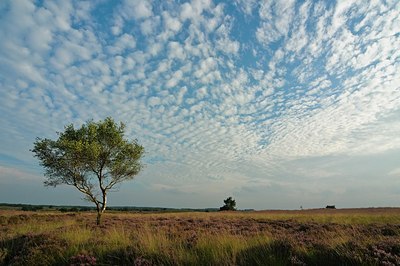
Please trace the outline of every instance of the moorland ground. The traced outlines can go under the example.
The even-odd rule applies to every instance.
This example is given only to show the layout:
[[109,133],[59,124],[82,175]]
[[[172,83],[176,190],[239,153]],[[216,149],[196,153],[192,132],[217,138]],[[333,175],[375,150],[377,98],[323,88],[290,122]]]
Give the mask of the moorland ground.
[[325,209],[294,211],[215,212],[149,213],[110,212],[105,214],[101,226],[96,225],[96,214],[92,212],[77,212],[63,213],[55,211],[42,211],[34,212],[15,210],[0,210],[0,265],[400,265],[400,208],[370,208],[368,209],[347,209],[329,210]]

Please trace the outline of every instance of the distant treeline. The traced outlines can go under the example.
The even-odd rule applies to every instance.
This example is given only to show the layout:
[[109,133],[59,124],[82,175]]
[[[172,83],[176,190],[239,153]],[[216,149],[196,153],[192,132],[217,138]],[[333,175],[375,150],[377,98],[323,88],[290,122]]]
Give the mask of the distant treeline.
[[[29,211],[54,210],[64,212],[76,212],[95,211],[96,209],[90,206],[68,206],[46,205],[42,205],[20,204],[0,203],[0,209],[13,209],[18,210]],[[125,206],[117,206],[113,207],[108,207],[108,211],[133,212],[194,212],[192,211],[199,212],[215,212],[219,210],[219,208],[189,209],[191,208],[174,208],[152,207],[147,207]]]

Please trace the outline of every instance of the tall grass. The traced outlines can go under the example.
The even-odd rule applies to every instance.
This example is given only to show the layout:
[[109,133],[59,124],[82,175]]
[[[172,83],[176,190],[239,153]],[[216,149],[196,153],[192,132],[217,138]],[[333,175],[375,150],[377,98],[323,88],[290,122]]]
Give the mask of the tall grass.
[[400,216],[398,212],[374,213],[320,211],[320,212],[300,212],[208,213],[181,213],[147,214],[112,213],[105,215],[104,226],[95,226],[93,214],[67,214],[49,213],[29,214],[21,212],[12,214],[0,212],[0,265],[70,265],[74,259],[87,260],[86,265],[92,265],[95,258],[97,264],[104,265],[307,265],[336,265],[374,265],[383,261],[395,265],[400,264]]

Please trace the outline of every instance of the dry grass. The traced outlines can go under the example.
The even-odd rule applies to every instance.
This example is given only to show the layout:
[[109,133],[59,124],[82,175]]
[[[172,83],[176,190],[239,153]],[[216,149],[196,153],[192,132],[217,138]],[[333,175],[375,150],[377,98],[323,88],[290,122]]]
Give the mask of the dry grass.
[[0,211],[0,265],[64,265],[77,264],[90,265],[94,264],[105,265],[329,265],[400,265],[400,209],[395,208],[387,209],[316,210],[290,211],[191,213],[106,213],[102,226],[95,226],[95,213],[22,212],[6,210]]

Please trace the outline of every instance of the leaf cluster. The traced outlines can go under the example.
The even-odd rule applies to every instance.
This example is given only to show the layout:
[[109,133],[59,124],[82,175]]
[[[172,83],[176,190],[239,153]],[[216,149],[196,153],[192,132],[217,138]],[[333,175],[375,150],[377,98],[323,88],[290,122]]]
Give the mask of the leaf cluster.
[[96,190],[100,190],[102,194],[123,181],[131,179],[140,172],[143,166],[140,161],[144,153],[144,147],[138,144],[137,140],[130,141],[124,138],[125,125],[123,123],[117,124],[112,118],[108,117],[104,121],[94,122],[92,120],[87,122],[79,128],[75,128],[73,124],[67,125],[62,132],[57,133],[59,138],[55,140],[37,138],[35,142],[32,151],[39,160],[45,171],[46,182],[44,182],[46,186],[56,186],[62,184],[66,184],[74,186],[87,195],[89,200],[93,201],[96,196]]

